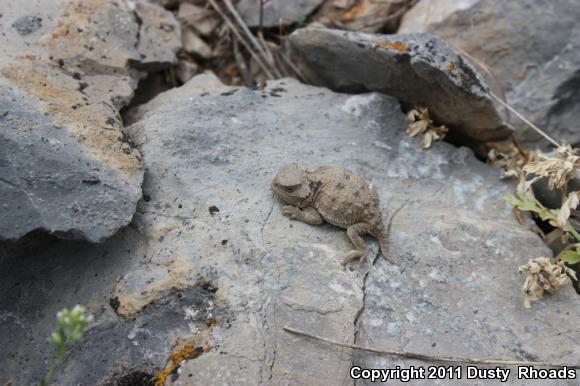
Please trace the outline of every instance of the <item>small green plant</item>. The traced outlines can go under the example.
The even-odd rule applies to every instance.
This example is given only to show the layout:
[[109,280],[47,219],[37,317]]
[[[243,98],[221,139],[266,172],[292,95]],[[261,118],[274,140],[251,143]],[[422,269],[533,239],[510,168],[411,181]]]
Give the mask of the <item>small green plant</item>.
[[[568,233],[575,239],[577,243],[580,243],[580,235],[570,223],[567,216],[561,216],[562,209],[549,209],[545,207],[535,198],[527,196],[523,193],[518,192],[515,196],[511,195],[507,196],[506,200],[522,211],[528,211],[536,213],[543,221],[548,221],[552,226],[557,227]],[[580,262],[580,248],[572,250],[568,250],[561,254],[560,257],[569,264],[576,264]]]
[[88,314],[85,307],[77,305],[72,310],[64,309],[57,313],[57,319],[58,329],[52,333],[49,339],[53,345],[56,353],[54,363],[49,373],[47,381],[44,378],[40,380],[40,386],[47,386],[53,383],[56,373],[62,362],[67,352],[71,350],[75,343],[81,340],[86,329],[89,326],[93,319],[92,315]]

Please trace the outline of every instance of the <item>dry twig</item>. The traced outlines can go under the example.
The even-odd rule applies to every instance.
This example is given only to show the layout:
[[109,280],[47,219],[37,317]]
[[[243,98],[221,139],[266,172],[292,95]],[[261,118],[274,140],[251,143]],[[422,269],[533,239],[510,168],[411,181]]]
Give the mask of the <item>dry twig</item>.
[[500,98],[490,91],[489,95],[495,100],[514,114],[520,119],[551,143],[556,147],[560,147],[561,145],[547,134],[530,121],[509,105]]
[[262,34],[263,32],[263,16],[264,4],[264,0],[259,0],[259,33]]
[[455,49],[465,56],[470,59],[479,67],[492,77],[500,89],[502,93],[502,98],[499,97],[493,93],[494,92],[489,91],[489,95],[496,101],[509,111],[516,115],[520,119],[538,133],[555,146],[560,147],[561,145],[542,130],[505,102],[506,98],[505,92],[501,84],[491,69],[484,63],[480,60],[474,57],[465,51],[458,47],[454,46]]
[[217,4],[214,0],[207,0],[211,5],[222,18],[236,37],[242,44],[250,54],[260,67],[266,74],[272,80],[274,77],[272,73],[268,67],[262,60],[260,56],[252,49],[250,45],[243,37],[238,30],[238,29],[232,21],[223,11]]
[[267,53],[267,48],[260,44],[258,40],[254,36],[235,8],[232,4],[230,0],[223,0],[224,3],[229,11],[237,22],[241,29],[260,55],[270,64],[272,72],[279,78],[283,76],[276,66],[275,61],[271,60]]
[[309,79],[302,73],[302,72],[287,56],[283,51],[280,51],[279,53],[282,60],[286,65],[290,67],[290,69],[294,72],[296,77],[301,81],[305,83],[313,83],[307,80]]
[[380,354],[390,355],[419,360],[428,361],[445,362],[467,364],[498,365],[529,366],[537,366],[557,368],[565,367],[577,369],[580,369],[580,364],[574,365],[545,362],[531,361],[509,360],[499,360],[477,359],[450,357],[444,357],[408,352],[401,352],[368,347],[352,344],[344,343],[311,334],[286,326],[282,329],[293,334],[306,337],[341,347]]
[[[456,46],[453,46],[454,49],[458,50],[461,54],[465,56],[490,76],[499,89],[501,93],[502,100],[505,102],[507,99],[505,88],[499,80],[493,70],[485,63],[479,59],[471,55],[462,49]],[[509,109],[505,112],[509,115]]]
[[251,73],[245,61],[243,56],[240,51],[238,41],[238,39],[234,37],[232,40],[233,48],[233,52],[235,61],[244,81],[247,86],[251,86],[252,82],[252,78]]

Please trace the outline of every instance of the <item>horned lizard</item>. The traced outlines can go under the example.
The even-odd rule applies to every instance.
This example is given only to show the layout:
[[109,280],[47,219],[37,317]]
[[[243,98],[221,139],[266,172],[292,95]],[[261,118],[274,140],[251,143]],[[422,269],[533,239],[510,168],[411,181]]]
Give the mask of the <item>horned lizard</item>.
[[366,182],[364,178],[353,172],[337,166],[322,166],[308,172],[301,164],[288,164],[279,169],[273,180],[271,185],[274,192],[290,205],[283,207],[283,214],[294,220],[298,220],[311,225],[321,225],[324,221],[347,229],[347,234],[355,248],[347,253],[342,262],[343,266],[354,260],[359,259],[361,266],[369,252],[361,236],[368,233],[378,239],[381,253],[387,260],[394,264],[394,260],[386,253],[386,232],[382,219],[378,193],[375,187]]

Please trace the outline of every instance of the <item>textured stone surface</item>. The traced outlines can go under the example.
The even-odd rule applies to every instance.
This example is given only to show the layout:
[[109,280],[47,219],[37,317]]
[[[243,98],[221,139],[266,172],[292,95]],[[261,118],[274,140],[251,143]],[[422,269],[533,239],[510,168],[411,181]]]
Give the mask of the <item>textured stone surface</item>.
[[[209,384],[271,385],[286,384],[330,385],[353,384],[348,375],[351,364],[384,364],[387,357],[364,355],[288,334],[281,329],[286,325],[340,341],[431,354],[479,357],[530,358],[578,363],[580,342],[576,326],[580,313],[572,287],[536,303],[531,310],[524,309],[520,288],[523,281],[514,271],[529,258],[550,253],[539,237],[518,224],[502,197],[514,188],[500,181],[498,172],[477,161],[469,150],[438,142],[427,152],[420,149],[419,140],[406,137],[404,130],[407,123],[396,100],[377,93],[345,95],[287,80],[273,82],[263,91],[222,86],[216,78],[201,74],[182,87],[166,92],[139,109],[136,123],[129,130],[142,150],[145,168],[144,195],[132,224],[99,246],[60,240],[35,240],[35,244],[0,244],[0,346],[10,348],[0,358],[0,382],[11,379],[17,384],[33,383],[45,370],[51,354],[46,338],[54,326],[54,315],[60,308],[82,302],[97,318],[86,339],[66,358],[57,384],[100,384],[136,371],[152,374],[162,368],[180,340],[200,348],[201,356],[185,362],[167,384],[184,385]],[[280,165],[298,161],[310,166],[335,163],[358,172],[378,187],[385,219],[398,210],[392,224],[389,252],[400,262],[396,268],[380,258],[358,270],[342,270],[339,259],[351,247],[343,230],[329,225],[313,226],[291,221],[280,213],[282,204],[270,191],[271,178]],[[366,239],[373,255],[378,253],[375,240]]]
[[295,31],[288,39],[290,51],[301,66],[310,82],[340,91],[353,92],[376,91],[391,95],[411,105],[418,104],[429,106],[432,117],[440,123],[447,125],[472,139],[481,141],[504,138],[509,134],[487,93],[487,87],[471,66],[442,41],[429,34],[403,35],[374,35],[325,29],[309,28]]
[[[296,0],[292,1],[282,0],[271,0],[269,1],[264,1],[263,14],[263,26],[267,28],[282,25],[293,24],[302,21],[316,9],[324,0]],[[250,27],[255,27],[259,26],[259,0],[240,0],[236,6],[236,8],[240,15]]]
[[3,36],[0,48],[0,123],[0,239],[16,239],[36,229],[41,229],[65,238],[81,238],[91,241],[102,241],[130,222],[139,198],[143,172],[139,153],[124,134],[119,110],[128,104],[139,79],[146,74],[141,71],[155,70],[171,64],[180,45],[179,27],[173,15],[157,6],[138,2],[99,0],[65,2],[54,0],[40,1],[28,0],[20,2],[3,2],[0,6],[0,30]]
[[[558,141],[580,146],[580,130],[579,126],[580,112],[580,26],[572,31],[567,43],[561,45],[561,50],[550,60],[545,63],[531,76],[525,78],[515,86],[513,92],[509,93],[508,100],[517,110],[541,128],[545,130]],[[539,142],[544,140],[538,134],[521,123],[514,120],[514,126],[519,128],[521,138],[530,142]],[[577,16],[580,17],[580,9]]]
[[[0,197],[0,239],[16,239],[35,229],[43,229],[67,238],[82,238],[92,241],[99,241],[113,234],[120,227],[130,222],[136,207],[137,200],[141,197],[139,164],[137,158],[129,158],[133,151],[118,134],[102,129],[95,132],[93,137],[85,138],[86,143],[96,146],[114,146],[111,152],[90,152],[77,142],[79,138],[48,116],[42,113],[44,107],[40,103],[0,82]],[[130,154],[125,155],[123,148]]]
[[[492,70],[500,84],[501,88],[489,79],[490,86],[500,96],[502,88],[507,92],[507,101],[557,139],[563,138],[572,143],[580,142],[580,135],[576,123],[580,119],[579,100],[577,91],[580,74],[580,58],[578,52],[580,5],[576,0],[551,1],[545,0],[504,1],[500,0],[422,0],[406,14],[399,29],[399,33],[431,32],[460,48],[482,61]],[[539,142],[540,138],[512,115],[509,122],[516,128],[520,138],[533,144]]]
[[181,47],[180,34],[180,25],[172,13],[158,6],[149,3],[145,1],[140,1],[135,4],[135,13],[139,23],[139,30],[137,50],[140,55],[137,65],[153,71],[159,69],[165,68],[169,65],[177,62],[176,54]]

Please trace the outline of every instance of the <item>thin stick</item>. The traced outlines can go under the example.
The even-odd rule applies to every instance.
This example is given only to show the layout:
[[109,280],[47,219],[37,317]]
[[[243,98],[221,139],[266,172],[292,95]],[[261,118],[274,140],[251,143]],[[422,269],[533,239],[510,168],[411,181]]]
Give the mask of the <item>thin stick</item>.
[[287,332],[342,347],[369,352],[397,356],[412,359],[416,359],[426,361],[449,362],[456,363],[481,364],[486,365],[502,365],[537,366],[559,368],[564,367],[580,369],[580,365],[557,364],[553,363],[545,362],[511,360],[489,360],[473,359],[453,357],[440,357],[428,355],[409,352],[400,352],[367,347],[353,344],[344,343],[313,335],[284,325],[283,329]]
[[[258,38],[260,42],[266,50],[267,54],[267,58],[269,62],[275,64],[275,60],[271,50],[269,46],[267,44],[261,32],[258,33]],[[279,71],[277,67],[275,67],[276,71],[280,72],[279,73],[279,76],[282,77],[282,75],[281,71]]]
[[239,49],[238,39],[234,36],[232,40],[233,46],[233,50],[234,58],[236,62],[237,66],[244,81],[247,86],[252,86],[252,78],[251,74]]
[[[249,29],[235,8],[232,4],[230,0],[222,0],[236,21],[239,25],[241,29],[252,44],[262,56],[264,58],[268,61],[268,56],[264,47],[258,42]],[[278,77],[282,77],[281,73],[278,70],[273,62],[270,62],[273,71]]]
[[259,3],[259,33],[262,34],[263,30],[263,16],[264,4],[264,0],[260,0]]
[[489,67],[482,62],[478,59],[472,56],[460,48],[455,46],[453,47],[470,59],[476,64],[490,75],[495,81],[500,88],[502,92],[503,99],[498,97],[494,93],[490,91],[489,95],[509,111],[516,115],[519,118],[542,136],[556,147],[560,147],[561,145],[547,134],[505,102],[506,97],[503,88]]
[[246,49],[250,54],[256,61],[269,78],[273,79],[274,77],[268,68],[268,67],[256,53],[251,49],[250,45],[246,42],[237,29],[233,23],[225,13],[217,5],[214,0],[208,0],[211,5],[218,13],[226,23],[230,29]]
[[300,81],[311,84],[312,83],[308,79],[301,71],[287,56],[284,52],[280,51],[279,50],[279,54],[282,59],[294,72]]
[[489,95],[495,100],[514,114],[533,129],[556,147],[560,147],[561,145],[547,134],[526,118],[498,97],[490,91]]
[[528,163],[529,161],[529,154],[522,148],[514,134],[512,134],[511,137],[512,142],[520,154],[524,157],[525,163]]
[[[454,49],[458,50],[461,54],[465,56],[478,66],[491,77],[501,91],[502,100],[505,102],[507,99],[506,92],[504,87],[490,67],[485,63],[479,59],[473,56],[457,46],[453,46]],[[509,110],[505,113],[509,115]]]

